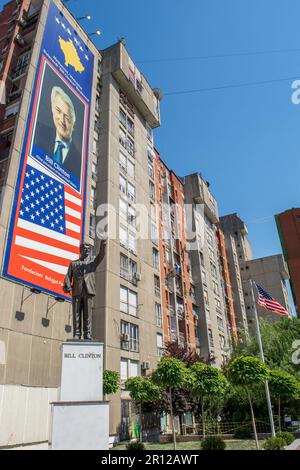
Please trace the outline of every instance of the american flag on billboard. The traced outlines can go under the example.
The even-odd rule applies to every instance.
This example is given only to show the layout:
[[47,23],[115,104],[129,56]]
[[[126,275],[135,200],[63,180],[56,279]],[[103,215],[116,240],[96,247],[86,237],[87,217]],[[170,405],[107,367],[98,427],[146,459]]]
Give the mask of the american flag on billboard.
[[289,316],[289,312],[275,299],[269,294],[260,286],[256,284],[259,296],[258,297],[258,304],[263,307],[272,312],[278,314]]
[[15,233],[15,243],[18,255],[29,261],[61,275],[65,275],[70,262],[78,258],[81,235],[81,224],[82,198],[73,190],[48,174],[41,171],[27,164]]

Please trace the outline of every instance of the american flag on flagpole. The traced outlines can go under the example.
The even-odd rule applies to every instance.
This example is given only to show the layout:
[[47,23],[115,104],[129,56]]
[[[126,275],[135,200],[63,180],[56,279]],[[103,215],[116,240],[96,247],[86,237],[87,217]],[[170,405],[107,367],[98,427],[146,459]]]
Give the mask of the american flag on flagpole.
[[258,304],[261,306],[274,313],[279,314],[286,316],[289,316],[289,312],[275,299],[262,288],[262,287],[255,283],[256,286],[258,291]]
[[48,174],[40,171],[27,163],[19,212],[15,232],[15,243],[17,255],[35,264],[61,275],[66,274],[70,261],[78,258],[81,235],[81,227],[82,197],[70,188]]

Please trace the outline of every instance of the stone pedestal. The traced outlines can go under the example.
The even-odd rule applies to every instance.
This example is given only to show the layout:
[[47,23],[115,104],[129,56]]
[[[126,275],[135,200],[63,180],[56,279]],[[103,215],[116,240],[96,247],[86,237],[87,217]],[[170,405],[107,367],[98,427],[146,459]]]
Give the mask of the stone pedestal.
[[51,438],[48,446],[53,450],[109,450],[109,406],[107,402],[103,402],[103,344],[97,342],[71,341],[63,344],[62,349],[62,365],[61,384],[59,396],[59,402],[52,403]]

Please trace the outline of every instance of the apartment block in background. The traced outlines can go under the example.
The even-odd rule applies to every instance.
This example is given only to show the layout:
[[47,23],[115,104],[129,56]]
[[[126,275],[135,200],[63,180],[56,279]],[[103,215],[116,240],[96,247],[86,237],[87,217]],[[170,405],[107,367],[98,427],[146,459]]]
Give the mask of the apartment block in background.
[[196,302],[199,314],[198,332],[200,343],[201,356],[205,359],[218,366],[225,364],[229,356],[231,339],[225,297],[222,266],[221,267],[218,233],[218,224],[219,220],[217,203],[210,190],[209,185],[200,174],[195,173],[184,178],[185,203],[190,207],[186,215],[191,220],[195,233],[195,242],[189,252],[190,262]]
[[[241,273],[244,293],[248,324],[253,327],[254,317],[253,304],[251,294],[252,287],[250,281],[251,279],[260,286],[280,303],[289,313],[291,316],[291,309],[286,286],[286,282],[289,278],[288,268],[282,255],[281,254],[272,256],[240,262]],[[257,304],[257,312],[260,317],[274,322],[282,316],[270,312]],[[255,286],[253,290],[256,299],[258,297]]]
[[275,216],[278,232],[280,239],[285,260],[288,265],[290,276],[290,283],[294,301],[298,317],[300,317],[300,208],[293,208]]
[[217,230],[217,235],[219,246],[219,253],[223,287],[225,297],[225,301],[230,331],[230,335],[232,340],[237,340],[237,328],[235,312],[234,307],[233,295],[232,291],[230,278],[229,265],[225,243],[225,238],[222,231],[219,226]]
[[155,367],[162,353],[163,339],[161,296],[163,291],[159,266],[158,221],[154,206],[156,198],[154,168],[153,129],[160,125],[159,102],[159,91],[153,90],[145,78],[134,64],[125,47],[123,40],[102,51],[102,71],[99,124],[100,129],[98,174],[95,198],[98,210],[95,216],[97,225],[102,222],[105,209],[101,209],[101,205],[108,204],[109,243],[106,261],[101,272],[97,273],[97,294],[94,313],[94,337],[104,343],[104,368],[121,372],[121,392],[113,396],[110,403],[110,434],[119,434],[122,439],[129,437],[129,423],[134,412],[129,395],[124,386],[126,378],[149,373]]
[[[158,234],[159,238],[158,252],[154,251],[154,265],[160,269],[159,275],[161,280],[162,316],[164,335],[164,344],[175,342],[192,350],[200,352],[200,344],[198,334],[198,307],[196,303],[195,288],[191,276],[191,270],[187,248],[186,232],[184,210],[184,188],[181,180],[167,167],[156,150],[154,163],[155,171]],[[155,263],[156,255],[159,259],[159,263]]]
[[252,258],[252,252],[250,244],[247,238],[248,231],[245,224],[236,213],[220,217],[220,226],[225,238],[225,245],[227,254],[230,278],[234,304],[234,310],[236,318],[236,323],[238,330],[248,332],[248,325],[246,308],[245,304],[242,279],[240,267],[240,262],[251,260]]

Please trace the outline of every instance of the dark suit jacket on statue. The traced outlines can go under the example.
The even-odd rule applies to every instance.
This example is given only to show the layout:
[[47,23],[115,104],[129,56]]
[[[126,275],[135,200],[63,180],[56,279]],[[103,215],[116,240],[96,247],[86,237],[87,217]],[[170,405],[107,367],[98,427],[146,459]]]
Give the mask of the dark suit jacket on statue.
[[64,281],[64,287],[69,290],[72,289],[72,297],[74,298],[80,296],[82,293],[85,286],[88,295],[95,296],[96,294],[96,285],[95,272],[98,266],[101,262],[105,255],[105,248],[102,244],[99,254],[94,258],[89,257],[84,260],[80,260],[72,261],[69,266],[67,274]]
[[[47,155],[53,158],[55,146],[56,130],[54,126],[48,126],[41,123],[37,123],[35,132],[34,143],[38,146],[40,150],[44,151]],[[61,166],[65,167],[73,175],[80,179],[81,171],[81,152],[72,140],[67,156]]]

